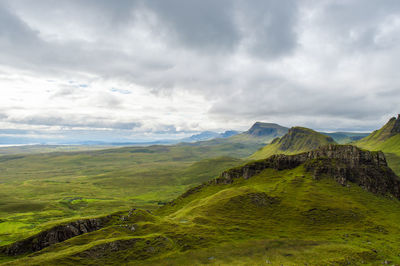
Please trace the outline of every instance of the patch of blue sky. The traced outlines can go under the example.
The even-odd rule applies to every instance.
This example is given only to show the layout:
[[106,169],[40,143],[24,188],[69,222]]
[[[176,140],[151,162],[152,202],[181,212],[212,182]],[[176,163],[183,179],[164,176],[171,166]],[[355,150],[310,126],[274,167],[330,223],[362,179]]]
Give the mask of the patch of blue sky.
[[123,94],[131,94],[131,91],[122,89],[112,88],[111,87],[110,91],[115,92],[117,92]]

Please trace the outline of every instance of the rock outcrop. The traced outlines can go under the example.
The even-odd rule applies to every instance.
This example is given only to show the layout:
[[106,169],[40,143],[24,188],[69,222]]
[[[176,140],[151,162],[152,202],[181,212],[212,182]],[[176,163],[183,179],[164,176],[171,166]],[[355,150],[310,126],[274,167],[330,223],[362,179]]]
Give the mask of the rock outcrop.
[[392,118],[396,120],[395,121],[393,128],[392,127],[391,132],[394,136],[394,134],[399,134],[400,132],[400,113],[397,118],[398,119]]
[[[390,193],[400,200],[400,180],[392,170],[388,167],[385,156],[382,152],[372,152],[360,149],[351,145],[338,145],[330,144],[309,152],[302,153],[295,155],[274,155],[266,159],[252,162],[241,167],[231,169],[222,173],[220,177],[209,182],[220,184],[227,184],[232,183],[235,178],[243,178],[247,179],[259,173],[265,169],[270,168],[278,170],[291,169],[304,164],[306,170],[312,173],[315,179],[318,179],[327,176],[334,178],[340,184],[345,185],[349,182],[355,183],[367,190],[374,193],[383,194]],[[193,191],[197,190],[194,187]]]
[[61,225],[56,226],[48,230],[43,231],[35,235],[23,240],[14,243],[7,246],[1,247],[0,252],[9,255],[19,255],[27,253],[35,252],[57,243],[62,242],[73,237],[86,233],[98,230],[104,227],[108,221],[109,221],[110,217],[105,217],[101,218],[89,219],[82,220],[78,220],[67,224]]

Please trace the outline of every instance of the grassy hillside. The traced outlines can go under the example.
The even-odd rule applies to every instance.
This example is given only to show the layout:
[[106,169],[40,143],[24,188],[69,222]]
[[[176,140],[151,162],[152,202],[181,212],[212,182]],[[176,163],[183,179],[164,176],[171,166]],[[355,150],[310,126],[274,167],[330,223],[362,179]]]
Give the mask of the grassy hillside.
[[323,145],[330,144],[335,142],[331,137],[327,136],[310,129],[301,127],[292,127],[287,134],[280,138],[275,140],[253,154],[249,159],[260,159],[268,157],[274,154],[295,154],[297,153],[311,150]]
[[380,145],[384,142],[388,140],[390,138],[396,135],[400,132],[394,132],[394,129],[397,124],[400,123],[400,118],[396,119],[395,117],[392,117],[382,128],[371,133],[371,134],[357,142],[358,145],[361,146],[368,148],[373,148]]
[[97,151],[14,155],[0,156],[0,246],[34,233],[51,223],[66,219],[77,219],[81,217],[105,214],[134,207],[154,208],[176,197],[189,187],[207,180],[218,174],[223,170],[241,163],[240,157],[248,156],[261,146],[258,144],[225,144],[221,145],[198,146],[186,145],[139,147],[130,147]]
[[398,129],[400,122],[400,117],[397,118],[393,117],[380,129],[373,132],[368,136],[354,143],[356,145],[362,148],[374,151],[382,150],[386,154],[389,164],[397,174],[400,174],[400,133]]
[[[11,262],[9,265],[150,265],[199,265],[203,264],[222,265],[359,265],[363,264],[376,265],[384,263],[395,264],[400,263],[399,251],[400,219],[400,204],[397,199],[373,194],[356,185],[342,186],[328,177],[316,180],[301,166],[294,169],[280,171],[268,169],[249,179],[238,178],[231,184],[208,185],[188,193],[151,214],[145,211],[135,210],[131,216],[126,213],[116,214],[110,224],[101,230],[75,237],[42,250],[28,257]],[[134,232],[128,228],[135,227]],[[4,261],[11,258],[3,257]]]
[[[48,152],[53,151],[65,151],[66,147],[58,146],[45,147],[41,150],[41,146],[29,147],[14,147],[1,151],[9,154],[0,157],[0,246],[37,232],[48,225],[67,219],[77,219],[81,217],[105,214],[134,207],[155,208],[176,197],[189,187],[212,178],[225,169],[242,163],[240,158],[246,158],[260,148],[275,135],[280,133],[284,128],[274,124],[256,123],[249,131],[230,137],[192,143],[185,143],[173,145],[158,145],[147,147],[128,147],[94,151],[66,152]],[[30,154],[33,152],[44,152],[41,154]]]

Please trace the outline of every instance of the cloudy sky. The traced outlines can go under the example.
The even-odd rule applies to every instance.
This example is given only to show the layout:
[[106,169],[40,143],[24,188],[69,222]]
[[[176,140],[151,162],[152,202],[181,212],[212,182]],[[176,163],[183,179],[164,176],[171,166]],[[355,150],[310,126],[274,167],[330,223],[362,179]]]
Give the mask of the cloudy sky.
[[351,130],[362,131],[375,129],[400,110],[400,0],[338,0],[334,1],[290,0],[100,0],[0,0],[0,137],[25,135],[59,138],[74,134],[89,139],[99,135],[125,139],[145,139],[178,137],[198,131],[208,130],[221,131],[227,129],[245,130],[255,121],[275,122],[287,126],[303,125],[320,130]]

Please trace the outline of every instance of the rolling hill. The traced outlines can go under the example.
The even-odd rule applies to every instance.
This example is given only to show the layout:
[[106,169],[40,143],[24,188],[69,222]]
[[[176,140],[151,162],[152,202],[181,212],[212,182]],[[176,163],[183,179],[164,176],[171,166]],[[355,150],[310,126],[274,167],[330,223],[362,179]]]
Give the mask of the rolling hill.
[[65,222],[24,240],[1,248],[1,259],[11,265],[200,265],[204,264],[221,265],[375,265],[400,263],[399,251],[400,217],[400,180],[387,165],[383,153],[365,151],[349,145],[329,145],[312,151],[295,155],[277,155],[225,171],[217,178],[190,189],[173,201],[153,212],[137,209],[96,218]]
[[38,232],[46,226],[63,220],[88,216],[102,215],[134,206],[153,209],[177,196],[188,188],[205,181],[227,168],[242,164],[242,159],[246,158],[263,146],[266,140],[281,133],[282,127],[273,124],[266,128],[264,123],[256,123],[249,132],[229,137],[193,143],[183,143],[172,145],[158,145],[138,147],[126,147],[109,149],[65,152],[67,147],[51,146],[44,146],[13,147],[2,151],[8,155],[0,155],[0,246]]
[[280,138],[275,138],[272,142],[256,152],[249,159],[260,159],[265,158],[274,154],[293,154],[297,153],[311,150],[323,145],[324,145],[336,142],[332,138],[310,129],[302,127],[294,127],[289,130],[287,134]]

